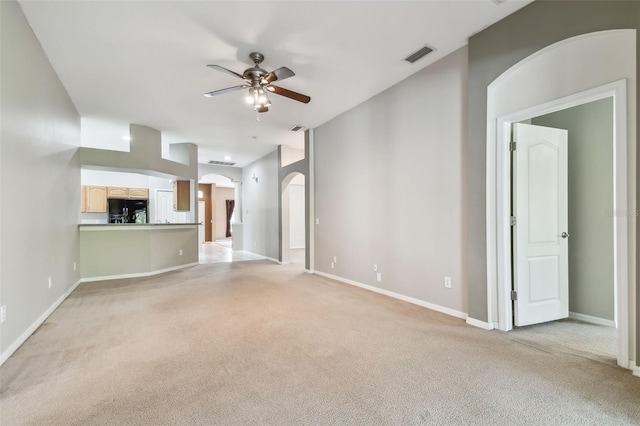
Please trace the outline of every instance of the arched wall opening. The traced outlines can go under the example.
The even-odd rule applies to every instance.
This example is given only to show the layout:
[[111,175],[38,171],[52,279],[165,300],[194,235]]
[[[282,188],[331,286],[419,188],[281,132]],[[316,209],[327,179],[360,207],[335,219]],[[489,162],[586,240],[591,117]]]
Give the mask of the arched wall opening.
[[[511,123],[609,96],[614,96],[615,125],[615,140],[613,164],[615,186],[610,190],[614,193],[613,212],[633,212],[636,208],[636,57],[636,30],[614,30],[586,34],[561,41],[537,52],[512,67],[495,80],[488,88],[487,103],[487,277],[488,322],[491,328],[510,329],[511,302],[508,294],[511,284],[510,232],[508,225],[510,213],[509,140]],[[617,314],[619,340],[618,364],[629,369],[629,359],[634,359],[635,313],[634,301],[636,277],[634,255],[636,228],[635,218],[628,215],[614,216],[615,262],[615,273],[617,297],[621,308]]]
[[303,269],[305,265],[306,241],[306,197],[305,192],[306,178],[304,174],[297,172],[288,174],[282,181],[281,186],[281,263],[286,264],[292,263],[298,265],[298,263]]

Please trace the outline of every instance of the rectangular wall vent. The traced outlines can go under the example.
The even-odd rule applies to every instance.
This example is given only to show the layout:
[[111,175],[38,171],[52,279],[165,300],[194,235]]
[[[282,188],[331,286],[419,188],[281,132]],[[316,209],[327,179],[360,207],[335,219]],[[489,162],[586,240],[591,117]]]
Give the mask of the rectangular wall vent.
[[427,46],[425,46],[420,49],[406,57],[405,61],[412,63],[414,63],[425,56],[433,51],[433,49]]
[[293,132],[298,132],[304,129],[304,126],[298,125],[296,125],[289,129],[289,130]]
[[209,164],[215,165],[226,166],[233,166],[237,163],[233,162],[219,161],[211,160],[213,161],[209,161]]

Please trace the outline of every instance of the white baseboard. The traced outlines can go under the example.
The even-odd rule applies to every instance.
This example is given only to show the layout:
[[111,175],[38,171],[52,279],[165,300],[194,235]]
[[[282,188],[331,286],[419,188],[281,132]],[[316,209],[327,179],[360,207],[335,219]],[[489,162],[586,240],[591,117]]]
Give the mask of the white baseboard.
[[280,264],[282,263],[277,259],[272,258],[259,254],[244,250],[242,250],[242,252],[250,255],[255,256],[263,260],[267,260]]
[[467,314],[450,308],[445,307],[404,295],[387,290],[361,283],[348,279],[318,271],[313,272],[318,275],[338,281],[358,287],[381,294],[404,301],[442,313],[458,318],[463,319],[467,319]]
[[160,270],[138,273],[125,274],[105,276],[95,277],[90,277],[81,279],[81,282],[91,282],[121,279],[133,278],[146,277],[160,274],[193,266],[199,265],[198,261],[193,263],[185,264],[172,267]]
[[578,313],[569,312],[569,318],[596,325],[606,326],[615,328],[615,323],[613,320],[609,320],[596,317]]
[[466,323],[472,326],[473,326],[487,330],[492,330],[496,328],[497,328],[495,323],[491,322],[486,322],[469,317],[466,318]]
[[633,376],[640,377],[640,365],[636,365],[636,364],[634,361],[630,360],[629,363],[629,368],[632,372]]
[[315,272],[314,270],[304,269],[304,272],[308,274],[314,274]]
[[58,307],[77,287],[83,280],[79,280],[73,285],[61,296],[16,339],[5,351],[0,354],[0,366],[31,336]]

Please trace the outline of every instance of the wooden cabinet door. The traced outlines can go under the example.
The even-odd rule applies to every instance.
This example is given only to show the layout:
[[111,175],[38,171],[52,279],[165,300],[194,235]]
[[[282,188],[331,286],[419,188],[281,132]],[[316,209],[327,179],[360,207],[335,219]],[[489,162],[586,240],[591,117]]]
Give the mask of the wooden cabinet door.
[[81,194],[80,205],[80,209],[82,213],[86,212],[86,198],[85,196],[86,192],[86,188],[85,186],[81,186]]
[[149,189],[147,188],[129,188],[128,190],[128,194],[129,198],[142,199],[148,199],[149,197]]
[[85,189],[86,212],[91,213],[103,213],[107,212],[107,187],[87,186]]
[[128,188],[118,187],[108,187],[107,190],[107,197],[110,198],[128,198],[129,194],[129,190]]
[[190,211],[190,181],[185,181],[179,180],[174,182],[173,186],[174,206],[174,211]]

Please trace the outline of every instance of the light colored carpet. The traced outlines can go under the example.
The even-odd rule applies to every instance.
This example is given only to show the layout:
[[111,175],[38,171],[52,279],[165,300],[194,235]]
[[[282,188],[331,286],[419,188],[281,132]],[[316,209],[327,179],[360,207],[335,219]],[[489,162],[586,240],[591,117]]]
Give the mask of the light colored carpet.
[[264,261],[208,264],[151,278],[82,284],[0,370],[1,425],[163,425],[167,424],[242,425],[268,424],[279,425],[413,425],[417,424],[548,425],[640,424],[640,379],[611,364],[520,343],[502,332],[481,330],[467,325],[461,320],[380,295]]
[[578,356],[582,356],[604,362],[617,364],[617,329],[610,327],[590,324],[572,319],[566,319],[547,323],[516,328],[507,335],[512,339],[527,344],[534,345],[544,350],[561,351]]

